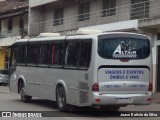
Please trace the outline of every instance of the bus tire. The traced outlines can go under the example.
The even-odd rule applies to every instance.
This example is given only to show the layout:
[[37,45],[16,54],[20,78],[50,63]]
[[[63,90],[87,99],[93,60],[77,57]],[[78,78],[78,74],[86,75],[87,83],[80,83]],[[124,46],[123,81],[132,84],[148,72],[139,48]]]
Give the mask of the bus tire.
[[57,90],[57,96],[56,100],[58,109],[63,112],[68,111],[68,106],[66,102],[66,95],[65,90],[63,86],[60,86]]
[[31,101],[32,97],[33,96],[30,96],[26,95],[25,91],[25,87],[23,86],[20,91],[21,99],[24,103],[29,103]]

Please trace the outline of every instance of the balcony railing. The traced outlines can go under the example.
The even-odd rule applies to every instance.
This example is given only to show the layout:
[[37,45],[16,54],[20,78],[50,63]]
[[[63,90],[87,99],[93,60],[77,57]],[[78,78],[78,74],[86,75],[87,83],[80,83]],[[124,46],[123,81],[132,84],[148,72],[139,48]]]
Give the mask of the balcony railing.
[[24,36],[28,35],[27,29],[26,28],[24,29],[14,29],[6,31],[0,31],[0,39],[5,38],[19,36]]
[[[30,24],[30,36],[36,36],[40,33],[45,32],[62,32],[75,30],[81,27],[93,26],[97,25],[106,24],[110,23],[123,21],[137,19],[143,19],[156,17],[160,17],[160,4],[159,0],[154,0],[150,1],[142,2],[139,3],[126,5],[104,10],[95,11],[81,15],[76,15],[68,17],[66,17],[54,20],[50,20],[42,22],[36,22],[32,24]],[[79,20],[80,16],[81,16],[85,17],[80,19],[82,19],[81,21]]]

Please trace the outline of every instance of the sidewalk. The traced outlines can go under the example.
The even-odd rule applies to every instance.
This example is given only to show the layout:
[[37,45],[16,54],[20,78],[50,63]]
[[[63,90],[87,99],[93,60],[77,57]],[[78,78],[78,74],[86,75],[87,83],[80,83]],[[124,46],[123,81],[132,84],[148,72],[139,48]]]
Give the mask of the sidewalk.
[[152,94],[152,102],[155,103],[159,103],[160,105],[160,92],[156,92]]

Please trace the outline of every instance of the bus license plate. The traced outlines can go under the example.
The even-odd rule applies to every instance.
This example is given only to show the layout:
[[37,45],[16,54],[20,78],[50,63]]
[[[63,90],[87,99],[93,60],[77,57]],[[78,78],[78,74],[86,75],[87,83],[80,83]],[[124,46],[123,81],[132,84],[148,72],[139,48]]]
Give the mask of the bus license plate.
[[118,101],[118,103],[130,103],[130,99],[128,98],[119,98]]

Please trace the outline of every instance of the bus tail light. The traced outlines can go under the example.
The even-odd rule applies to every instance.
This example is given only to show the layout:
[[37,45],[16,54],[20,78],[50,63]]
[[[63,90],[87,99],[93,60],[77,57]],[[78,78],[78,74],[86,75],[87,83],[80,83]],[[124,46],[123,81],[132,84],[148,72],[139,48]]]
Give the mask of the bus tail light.
[[147,101],[147,102],[151,102],[152,100],[152,98],[148,98]]
[[153,86],[151,82],[149,82],[148,92],[149,91],[151,91],[152,93],[153,87]]
[[98,83],[94,83],[92,86],[92,91],[97,92],[99,91],[99,87]]
[[99,99],[95,99],[96,102],[101,102],[101,100]]

